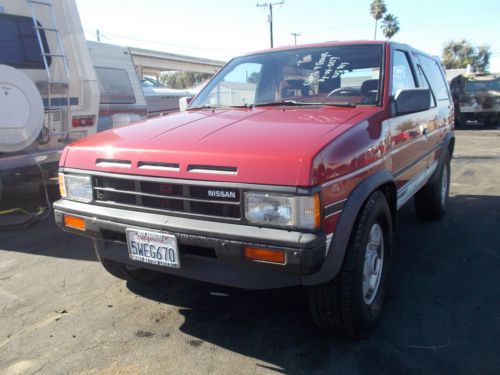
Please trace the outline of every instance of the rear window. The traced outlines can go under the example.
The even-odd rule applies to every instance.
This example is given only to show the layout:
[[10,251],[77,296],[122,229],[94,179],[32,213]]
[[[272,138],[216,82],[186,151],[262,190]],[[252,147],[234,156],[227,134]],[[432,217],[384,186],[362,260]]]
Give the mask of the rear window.
[[[33,22],[32,18],[5,14],[0,14],[0,64],[10,65],[16,68],[33,69],[43,69],[45,68],[41,51],[36,32],[33,26]],[[43,30],[39,30],[44,50],[49,53],[47,41]],[[52,64],[49,56],[47,60],[48,65]],[[42,25],[37,22],[40,27]]]
[[133,104],[136,102],[135,97],[129,78],[127,71],[122,69],[95,67],[98,79],[101,96],[100,104]]

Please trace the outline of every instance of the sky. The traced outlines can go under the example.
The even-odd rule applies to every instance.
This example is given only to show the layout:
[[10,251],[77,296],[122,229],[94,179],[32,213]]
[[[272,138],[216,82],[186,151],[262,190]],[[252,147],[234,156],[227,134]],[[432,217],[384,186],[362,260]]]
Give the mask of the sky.
[[[256,7],[257,1],[264,4],[265,0],[104,0],[76,0],[87,40],[96,40],[96,29],[100,30],[102,42],[136,47],[226,61],[235,56],[248,52],[270,48],[268,8]],[[433,55],[441,55],[443,44],[450,40],[468,39],[475,45],[487,44],[491,47],[492,54],[490,70],[500,72],[500,0],[430,0],[410,1],[386,0],[388,12],[397,16],[400,23],[400,32],[393,37],[394,41],[405,43]],[[285,0],[285,5],[273,7],[274,33],[274,47],[294,44],[293,32],[300,33],[297,44],[322,42],[332,40],[373,40],[375,22],[368,11],[371,0]],[[376,39],[384,39],[379,27]]]

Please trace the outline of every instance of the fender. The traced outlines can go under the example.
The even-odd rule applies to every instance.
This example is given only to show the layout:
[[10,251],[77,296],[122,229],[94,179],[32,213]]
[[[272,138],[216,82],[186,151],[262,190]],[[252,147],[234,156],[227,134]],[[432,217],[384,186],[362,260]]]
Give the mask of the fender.
[[[445,158],[446,152],[442,152],[444,151],[448,151],[449,149],[450,142],[454,142],[455,136],[453,131],[449,131],[451,132],[448,132],[443,141],[441,145],[440,153],[437,167],[433,174],[429,179],[427,183],[435,183],[439,179],[443,163],[445,162]],[[449,157],[452,158],[454,149],[454,144],[451,150]]]
[[301,276],[303,285],[309,286],[321,284],[329,281],[333,279],[341,269],[354,223],[363,205],[373,191],[377,190],[380,186],[394,181],[392,174],[386,170],[381,170],[368,177],[354,188],[345,204],[344,208],[338,221],[328,253],[320,270],[314,274]]

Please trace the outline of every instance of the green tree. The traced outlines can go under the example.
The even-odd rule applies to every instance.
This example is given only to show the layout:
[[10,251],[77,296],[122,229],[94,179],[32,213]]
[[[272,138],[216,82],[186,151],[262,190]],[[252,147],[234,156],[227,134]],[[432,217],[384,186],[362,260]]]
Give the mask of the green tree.
[[396,16],[395,16],[391,14],[387,14],[383,19],[381,28],[383,33],[387,39],[391,39],[400,29],[399,22]]
[[183,71],[163,75],[160,79],[167,87],[175,89],[184,89],[192,87],[212,77],[212,74],[205,73],[191,72]]
[[491,55],[491,50],[489,46],[485,45],[475,46],[469,41],[465,39],[455,41],[451,40],[444,45],[442,53],[442,63],[446,69],[457,69],[466,68],[469,63],[474,71],[483,72],[487,70],[489,66],[489,62]]
[[246,78],[248,83],[253,83],[257,84],[259,82],[260,76],[260,72],[253,72]]
[[382,19],[383,15],[386,13],[387,9],[384,0],[373,0],[371,4],[370,5],[370,13],[375,20],[374,40],[376,40],[377,34],[377,28],[378,20]]

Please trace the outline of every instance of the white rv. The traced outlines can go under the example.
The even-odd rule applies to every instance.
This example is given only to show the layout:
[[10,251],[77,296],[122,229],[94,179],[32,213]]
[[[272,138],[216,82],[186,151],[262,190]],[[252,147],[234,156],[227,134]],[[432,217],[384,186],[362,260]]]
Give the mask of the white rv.
[[99,89],[84,35],[75,1],[71,0],[0,0],[0,180],[39,171],[40,165],[50,177],[56,172],[60,155],[64,146],[73,141],[96,132],[99,103]]
[[147,106],[129,49],[126,47],[98,42],[87,41],[88,46],[97,77],[100,91],[99,119],[97,131],[101,131],[129,124],[147,119]]

